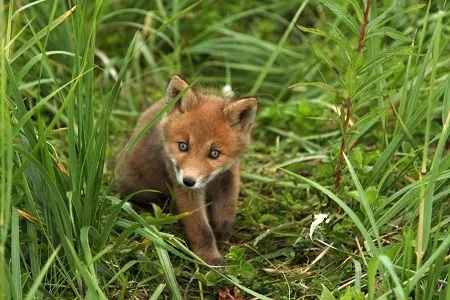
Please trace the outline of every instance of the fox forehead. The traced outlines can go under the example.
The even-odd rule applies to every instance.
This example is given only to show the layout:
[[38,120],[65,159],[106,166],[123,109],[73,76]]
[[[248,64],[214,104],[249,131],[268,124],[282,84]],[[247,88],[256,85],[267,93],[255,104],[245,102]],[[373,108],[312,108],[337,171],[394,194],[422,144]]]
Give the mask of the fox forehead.
[[223,110],[227,103],[225,101],[211,100],[199,104],[194,110],[179,114],[174,111],[175,116],[168,122],[166,130],[166,138],[174,142],[189,142],[190,146],[193,150],[206,151],[213,148],[218,148],[223,154],[234,155],[235,147],[237,142],[236,137],[237,133],[226,120],[223,113]]

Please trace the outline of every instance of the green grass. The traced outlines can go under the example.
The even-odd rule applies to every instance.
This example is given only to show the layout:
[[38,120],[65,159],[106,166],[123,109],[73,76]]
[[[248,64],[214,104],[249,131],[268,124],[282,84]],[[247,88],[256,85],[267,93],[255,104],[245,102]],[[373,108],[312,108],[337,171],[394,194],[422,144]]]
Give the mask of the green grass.
[[[368,12],[367,1],[348,0],[272,1],[149,1],[0,1],[0,299],[231,299],[235,297],[270,299],[450,299],[450,142],[450,11],[446,0],[424,2],[372,1]],[[220,88],[229,83],[237,95],[257,95],[260,104],[252,145],[242,163],[242,183],[237,218],[230,244],[220,245],[229,265],[221,271],[209,268],[186,246],[177,212],[168,213],[155,205],[151,211],[136,211],[111,191],[114,178],[114,158],[129,135],[141,111],[162,97],[167,81],[173,73],[181,73],[192,83]],[[329,218],[309,235],[315,214],[327,213]]]

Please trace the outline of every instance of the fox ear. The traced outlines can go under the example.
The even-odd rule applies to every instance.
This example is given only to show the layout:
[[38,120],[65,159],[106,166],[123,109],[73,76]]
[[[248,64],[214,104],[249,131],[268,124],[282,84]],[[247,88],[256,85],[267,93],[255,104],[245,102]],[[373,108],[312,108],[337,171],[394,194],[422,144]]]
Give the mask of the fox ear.
[[185,93],[181,99],[177,101],[177,102],[173,107],[183,113],[190,110],[197,104],[197,99],[193,91],[189,88],[188,83],[179,76],[174,74],[171,79],[166,90],[166,96],[165,98],[166,102],[169,102],[185,89],[187,89]]
[[231,126],[236,127],[240,130],[245,132],[250,130],[254,122],[256,116],[257,106],[257,102],[256,98],[246,98],[235,101],[230,103],[224,110],[224,114],[227,120],[230,122]]

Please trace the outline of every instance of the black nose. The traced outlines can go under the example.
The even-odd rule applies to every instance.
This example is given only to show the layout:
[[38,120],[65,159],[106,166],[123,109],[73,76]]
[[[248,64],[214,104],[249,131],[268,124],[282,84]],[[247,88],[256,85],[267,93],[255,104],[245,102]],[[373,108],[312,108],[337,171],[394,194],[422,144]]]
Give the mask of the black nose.
[[196,181],[192,178],[188,177],[184,177],[183,180],[184,185],[188,187],[193,187],[195,185]]

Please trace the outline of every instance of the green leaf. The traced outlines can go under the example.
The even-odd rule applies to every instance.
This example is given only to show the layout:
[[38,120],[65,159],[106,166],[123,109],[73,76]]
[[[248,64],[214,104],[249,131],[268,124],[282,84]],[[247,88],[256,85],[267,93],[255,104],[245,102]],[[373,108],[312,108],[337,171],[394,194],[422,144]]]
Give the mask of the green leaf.
[[240,264],[244,259],[245,252],[245,248],[240,247],[236,246],[231,246],[229,251],[230,252],[225,255],[228,260],[230,260],[231,263],[236,264]]
[[239,273],[243,278],[248,279],[252,279],[256,274],[255,268],[253,266],[250,262],[245,262],[241,264],[239,269]]
[[331,293],[328,289],[327,287],[322,284],[322,292],[319,298],[321,300],[336,300],[336,299]]
[[221,282],[222,278],[217,272],[213,271],[208,271],[205,276],[205,279],[207,286],[213,286],[220,282]]
[[350,63],[347,67],[347,69],[345,75],[345,85],[348,95],[353,98],[355,96],[356,92],[356,87],[357,79],[356,74],[357,76],[357,70],[361,61],[362,55],[359,53],[352,57]]
[[368,283],[368,295],[370,300],[373,300],[376,294],[375,292],[376,276],[377,271],[379,263],[379,262],[378,258],[374,257],[369,260],[368,265],[367,281]]
[[377,207],[378,191],[377,187],[375,186],[369,186],[365,191],[367,197],[368,203],[369,203],[371,207]]
[[328,38],[334,41],[340,45],[347,53],[352,53],[353,51],[352,46],[347,43],[339,38],[324,31],[314,28],[312,28],[306,27],[298,24],[296,25],[301,31],[311,33]]
[[359,23],[361,23],[363,22],[364,12],[360,5],[360,4],[358,0],[349,0],[349,2],[353,7],[357,15]]
[[364,293],[361,292],[354,289],[355,288],[348,287],[345,292],[344,295],[339,298],[339,300],[364,300],[365,298],[365,297]]
[[377,66],[398,56],[409,56],[413,54],[414,50],[414,48],[410,46],[406,47],[402,47],[394,48],[382,52],[373,58],[372,58],[366,62],[364,62],[364,64],[358,71],[358,75],[371,71]]
[[445,94],[443,102],[442,115],[442,120],[443,126],[447,126],[448,127],[450,126],[449,122],[450,116],[450,75],[448,75],[445,87]]
[[366,39],[368,39],[375,36],[388,36],[396,40],[397,40],[408,43],[412,43],[413,39],[406,36],[406,35],[399,31],[391,27],[389,27],[385,26],[385,27],[380,28],[371,32],[371,33],[366,36]]
[[317,87],[328,90],[329,91],[337,95],[338,93],[338,92],[335,88],[330,85],[326,83],[320,82],[299,82],[295,84],[290,86],[290,88],[295,90],[296,88],[306,86],[312,86]]
[[349,14],[345,8],[336,2],[335,1],[325,0],[318,0],[323,4],[335,14],[337,18],[341,18],[344,22],[355,34],[359,34],[359,27],[357,21]]

